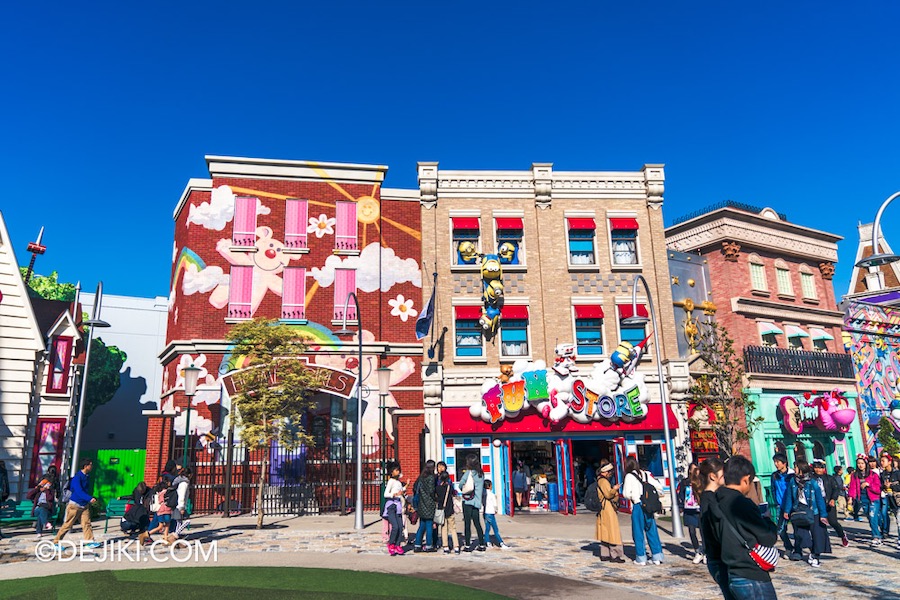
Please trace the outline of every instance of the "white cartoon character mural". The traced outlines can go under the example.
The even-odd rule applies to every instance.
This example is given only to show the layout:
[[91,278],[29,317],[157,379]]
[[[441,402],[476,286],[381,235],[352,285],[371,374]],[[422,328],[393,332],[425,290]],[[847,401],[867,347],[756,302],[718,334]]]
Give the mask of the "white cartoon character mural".
[[[283,254],[284,244],[279,240],[275,239],[271,228],[263,226],[256,229],[257,240],[255,244],[256,252],[235,252],[231,250],[231,239],[220,239],[216,246],[217,251],[233,266],[252,266],[252,297],[248,316],[253,316],[268,291],[281,297],[283,289],[283,281],[280,275],[291,260],[297,260],[298,256]],[[210,303],[217,308],[223,308],[228,305],[230,284],[220,282],[210,294]]]
[[[377,357],[364,355],[362,364],[364,410],[362,428],[364,438],[374,437],[373,443],[377,446],[379,442],[376,435],[380,427],[380,419],[377,372],[379,366]],[[356,373],[358,367],[358,358],[355,352],[349,351],[345,353],[315,354],[313,363]],[[385,365],[391,369],[390,385],[395,386],[400,384],[416,371],[415,361],[408,357],[400,357],[394,362]],[[392,394],[387,394],[385,402],[388,412],[386,423],[387,435],[394,437],[393,424],[390,415],[391,410],[400,407]],[[363,344],[369,344],[375,341],[374,333],[363,329]],[[349,347],[353,348],[358,342],[358,337],[354,334]],[[310,347],[311,350],[327,350],[327,346]]]

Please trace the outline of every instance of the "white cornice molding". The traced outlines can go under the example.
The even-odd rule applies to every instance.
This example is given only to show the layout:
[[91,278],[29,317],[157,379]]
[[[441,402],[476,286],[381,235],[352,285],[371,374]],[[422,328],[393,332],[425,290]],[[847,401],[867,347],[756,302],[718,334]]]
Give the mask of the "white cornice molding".
[[[223,340],[176,340],[170,342],[158,356],[161,364],[165,365],[182,354],[190,354],[195,355],[200,353],[219,354],[227,354],[230,350],[231,344]],[[405,343],[372,341],[374,342],[363,342],[362,346],[363,354],[368,355],[404,356],[421,356],[423,352],[423,343]],[[303,355],[311,355],[335,353],[354,354],[359,350],[358,342],[341,341],[321,350],[309,350]]]
[[188,199],[193,191],[212,191],[213,183],[211,179],[195,178],[188,179],[188,181],[173,212],[173,220],[177,220],[181,211],[186,204]]
[[843,326],[843,315],[841,311],[809,307],[795,307],[768,301],[743,297],[735,297],[731,299],[732,312],[744,315],[766,317],[781,320],[795,321],[799,323],[832,326]]
[[418,189],[381,188],[380,198],[383,200],[413,202],[419,202],[420,193]]
[[[666,243],[669,248],[683,252],[689,252],[717,245],[725,241],[735,241],[744,246],[760,249],[765,249],[819,261],[838,262],[837,241],[842,237],[818,232],[797,226],[792,226],[794,231],[779,230],[773,227],[774,221],[755,222],[755,220],[732,217],[741,213],[732,210],[730,215],[724,215],[714,220],[700,222],[696,219],[687,223],[696,223],[690,227],[675,226],[666,229]],[[749,218],[755,215],[746,214]]]
[[382,165],[377,165],[291,160],[269,159],[207,155],[205,158],[211,177],[216,178],[283,179],[306,181],[326,181],[351,184],[375,184],[383,181],[389,167]]

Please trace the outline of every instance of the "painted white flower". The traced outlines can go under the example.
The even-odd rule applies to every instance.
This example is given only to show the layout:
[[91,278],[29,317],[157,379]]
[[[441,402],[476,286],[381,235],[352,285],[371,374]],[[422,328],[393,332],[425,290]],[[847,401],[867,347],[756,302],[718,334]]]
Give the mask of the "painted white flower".
[[190,354],[181,355],[178,367],[176,373],[175,389],[184,389],[184,369],[192,364],[201,369],[198,379],[198,385],[203,385],[207,383],[208,375],[208,371],[204,366],[207,359],[206,355],[201,353],[195,360]]
[[314,233],[318,239],[327,234],[331,235],[334,234],[334,226],[336,223],[336,218],[329,218],[324,214],[320,214],[318,218],[314,217],[309,217],[309,224],[307,228],[307,233]]
[[388,300],[388,304],[392,307],[391,316],[399,316],[402,322],[406,322],[411,317],[416,317],[419,313],[412,308],[414,303],[412,299],[407,299],[401,294],[399,294],[396,299],[392,299]]

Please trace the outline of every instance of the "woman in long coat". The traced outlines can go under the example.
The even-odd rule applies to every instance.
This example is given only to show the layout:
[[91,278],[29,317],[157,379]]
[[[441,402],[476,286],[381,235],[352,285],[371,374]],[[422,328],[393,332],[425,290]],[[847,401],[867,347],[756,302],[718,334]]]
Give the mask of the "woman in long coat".
[[607,561],[619,563],[625,563],[625,557],[616,508],[618,504],[620,484],[611,485],[610,478],[613,471],[613,464],[605,464],[600,470],[597,487],[598,492],[601,497],[602,508],[596,519],[596,537],[601,542],[600,551],[601,561]]

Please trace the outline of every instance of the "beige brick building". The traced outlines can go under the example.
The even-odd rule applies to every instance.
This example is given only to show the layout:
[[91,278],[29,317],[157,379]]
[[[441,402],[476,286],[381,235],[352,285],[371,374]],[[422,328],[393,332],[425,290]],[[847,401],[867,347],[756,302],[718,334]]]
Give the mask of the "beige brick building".
[[[469,414],[470,407],[481,402],[483,382],[500,375],[501,365],[511,365],[518,360],[553,362],[557,344],[575,344],[579,373],[608,358],[623,339],[638,344],[653,327],[625,327],[620,320],[631,312],[632,281],[637,273],[646,277],[659,319],[661,350],[672,399],[687,389],[687,368],[678,358],[662,214],[664,174],[663,165],[646,165],[639,171],[560,172],[547,163],[534,163],[529,171],[443,171],[434,162],[418,164],[424,273],[435,272],[437,285],[433,337],[425,340],[424,374],[425,457],[446,461],[451,474],[468,453],[478,452],[506,513],[510,510],[509,481],[513,465],[520,460],[556,480],[561,503],[572,497],[572,478],[579,478],[573,457],[584,457],[589,465],[607,457],[620,468],[625,454],[635,454],[662,477],[667,458],[662,441],[663,420],[652,346],[638,365],[649,393],[648,413],[643,419],[579,422],[569,418],[554,423],[529,407],[514,417],[490,424]],[[502,266],[503,301],[498,332],[490,337],[479,324],[484,302],[480,259],[472,257],[472,243],[477,254],[497,254]],[[646,292],[638,287],[639,314],[647,310]],[[423,300],[427,302],[432,286],[427,275],[423,280]],[[684,431],[673,432],[676,448],[684,443]],[[670,422],[677,430],[679,418],[670,414]]]

